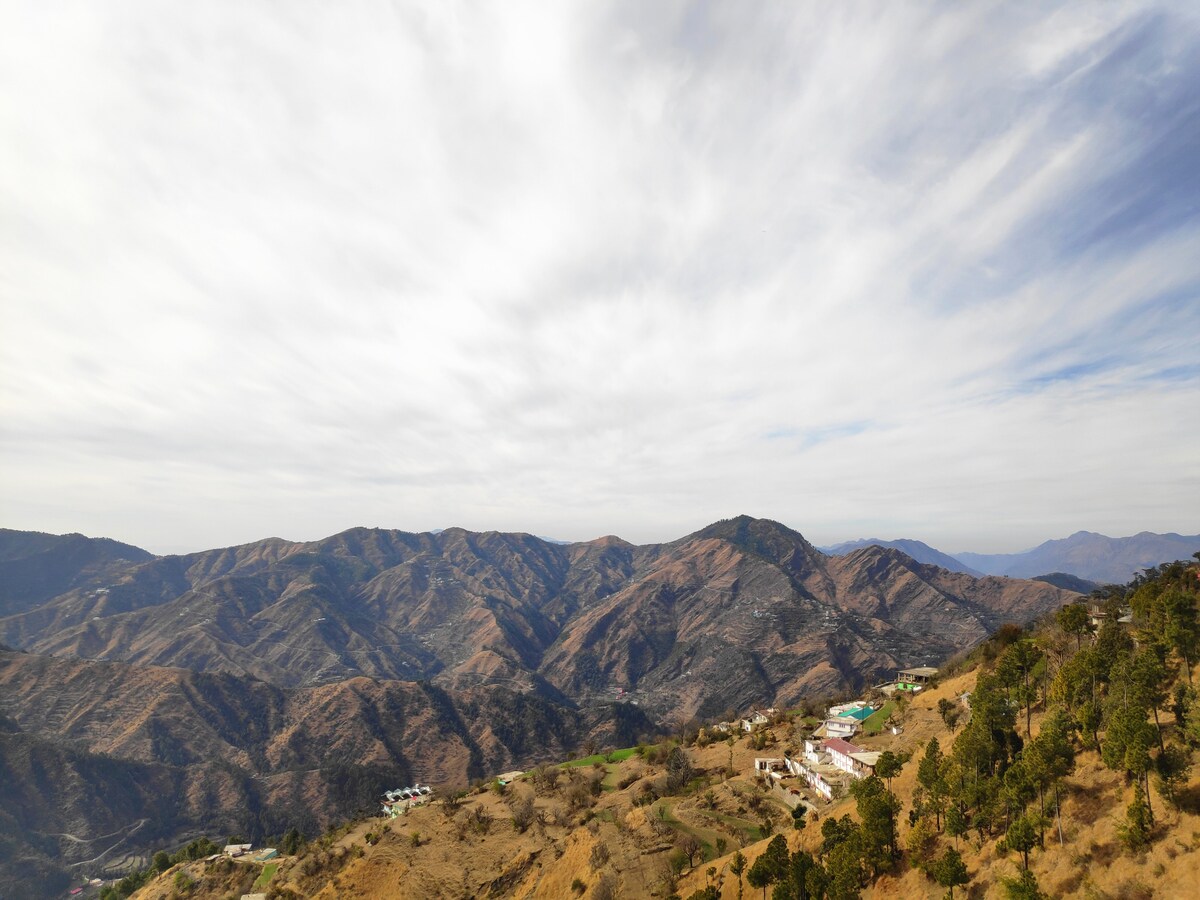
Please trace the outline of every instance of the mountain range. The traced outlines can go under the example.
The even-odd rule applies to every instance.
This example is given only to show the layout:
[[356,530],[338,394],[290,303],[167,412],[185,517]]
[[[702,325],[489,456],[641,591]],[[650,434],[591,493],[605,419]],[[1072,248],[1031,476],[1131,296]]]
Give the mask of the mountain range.
[[35,653],[250,676],[280,687],[309,687],[361,676],[387,680],[430,680],[448,691],[495,684],[563,703],[590,703],[623,695],[668,724],[761,702],[793,703],[803,697],[856,689],[899,665],[933,663],[982,639],[1004,620],[1026,620],[1057,607],[1074,595],[1045,583],[966,576],[916,561],[894,548],[870,546],[830,558],[781,524],[745,516],[717,523],[671,543],[636,546],[614,537],[562,546],[526,534],[476,533],[454,528],[433,535],[358,528],[319,541],[296,544],[274,538],[233,548],[157,558],[77,574],[70,589],[45,601],[14,595],[9,605],[22,610],[0,620],[0,642]]
[[988,554],[969,552],[944,553],[920,541],[908,539],[885,541],[873,538],[845,542],[822,548],[825,553],[840,555],[865,546],[876,545],[899,549],[918,561],[977,576],[996,575],[1018,578],[1033,578],[1050,574],[1069,575],[1097,584],[1124,584],[1144,569],[1180,559],[1190,559],[1200,548],[1200,535],[1159,534],[1143,532],[1133,536],[1114,538],[1092,532],[1080,531],[1067,538],[1047,541],[1032,549],[1016,553]]
[[448,529],[436,534],[357,528],[312,543],[268,539],[236,547],[162,558],[103,539],[0,531],[0,574],[6,576],[0,634],[0,689],[0,880],[43,876],[89,860],[97,869],[201,833],[267,835],[294,825],[311,832],[409,779],[454,785],[587,746],[625,745],[696,718],[715,720],[756,705],[782,705],[854,691],[888,676],[898,666],[934,664],[980,641],[1006,621],[1026,622],[1080,596],[1044,581],[972,576],[918,561],[896,548],[868,546],[830,557],[780,523],[740,516],[664,544],[634,545],[613,536],[566,545],[528,535]]

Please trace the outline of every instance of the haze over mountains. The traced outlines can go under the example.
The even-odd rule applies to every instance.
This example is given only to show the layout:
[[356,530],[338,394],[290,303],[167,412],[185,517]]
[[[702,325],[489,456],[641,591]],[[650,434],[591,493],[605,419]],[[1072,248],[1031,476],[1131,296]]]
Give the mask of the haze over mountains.
[[369,800],[380,783],[416,778],[450,784],[562,755],[588,742],[619,745],[696,717],[712,719],[759,704],[784,704],[861,688],[902,665],[935,664],[983,639],[1005,621],[1026,622],[1080,596],[1048,582],[965,574],[920,561],[894,547],[864,546],[830,557],[780,523],[740,516],[667,543],[635,546],[613,536],[567,545],[524,534],[475,533],[456,528],[421,534],[359,527],[312,543],[273,539],[181,556],[157,557],[113,541],[0,530],[2,597],[0,672],[0,790],[13,801],[0,815],[0,855],[36,874],[100,855],[102,863],[203,832],[273,834],[294,823],[313,829]]
[[1128,537],[1114,538],[1088,531],[1079,531],[1067,538],[1047,541],[1032,549],[1016,553],[990,554],[967,552],[945,553],[917,540],[884,541],[877,539],[860,539],[822,548],[826,553],[841,554],[866,545],[888,546],[900,549],[917,560],[973,575],[1000,575],[1018,578],[1032,578],[1053,573],[1064,573],[1093,582],[1124,584],[1143,569],[1178,559],[1187,559],[1200,549],[1200,535],[1159,534],[1144,532]]

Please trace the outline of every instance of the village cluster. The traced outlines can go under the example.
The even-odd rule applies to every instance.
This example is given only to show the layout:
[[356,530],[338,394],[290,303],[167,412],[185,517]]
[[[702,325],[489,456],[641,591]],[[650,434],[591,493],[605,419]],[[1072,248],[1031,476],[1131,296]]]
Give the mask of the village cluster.
[[429,801],[433,788],[429,785],[415,782],[412,786],[386,791],[383,796],[382,805],[382,815],[393,820],[415,806],[422,805]]
[[[849,782],[873,774],[881,753],[862,748],[849,741],[863,728],[863,723],[878,711],[869,701],[860,700],[830,707],[811,738],[804,739],[802,752],[792,755],[755,758],[753,775],[767,780],[782,801],[791,808],[803,804],[811,806],[797,786],[802,783],[825,800],[832,801],[846,792]],[[425,804],[431,799],[433,791],[431,785],[416,783],[412,786],[386,791],[382,797],[382,815],[391,820],[403,815],[411,808]],[[937,673],[936,667],[918,667],[899,670],[894,681],[877,687],[877,691],[886,695],[897,692],[914,693],[921,691]],[[718,732],[727,733],[739,730],[749,734],[773,721],[778,712],[774,707],[755,711],[735,722],[720,722],[714,727]],[[499,784],[504,785],[521,777],[524,772],[514,771],[498,776]],[[893,726],[893,733],[900,733],[900,726]]]
[[[866,778],[874,773],[882,752],[866,750],[848,740],[860,731],[863,723],[878,710],[865,700],[829,707],[825,720],[817,727],[812,737],[804,740],[801,751],[794,755],[786,753],[781,757],[761,757],[754,760],[754,774],[769,781],[772,788],[788,806],[809,805],[797,785],[802,783],[828,802],[844,794],[851,779]],[[938,672],[930,666],[898,670],[895,681],[878,688],[883,694],[899,692],[913,693],[921,691]],[[750,731],[769,722],[774,709],[755,713],[739,722],[743,730]],[[893,734],[899,734],[900,726],[893,726]]]

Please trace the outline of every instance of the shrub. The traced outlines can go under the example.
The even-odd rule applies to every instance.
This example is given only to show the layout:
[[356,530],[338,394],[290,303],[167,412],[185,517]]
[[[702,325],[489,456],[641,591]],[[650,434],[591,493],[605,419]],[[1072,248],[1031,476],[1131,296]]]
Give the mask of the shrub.
[[490,829],[493,819],[492,815],[485,810],[482,806],[476,805],[467,815],[466,822],[467,827],[478,834],[486,834]]
[[524,833],[535,820],[534,802],[532,796],[520,796],[510,800],[509,807],[511,813],[513,827],[520,833]]

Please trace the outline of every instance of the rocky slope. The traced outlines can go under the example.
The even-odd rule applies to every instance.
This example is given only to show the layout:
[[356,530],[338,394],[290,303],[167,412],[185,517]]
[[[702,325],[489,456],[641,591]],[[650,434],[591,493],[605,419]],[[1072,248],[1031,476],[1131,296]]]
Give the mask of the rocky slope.
[[371,800],[383,784],[419,780],[450,784],[568,753],[590,742],[626,746],[656,726],[860,688],[900,665],[934,663],[977,642],[1004,621],[1027,621],[1078,596],[1045,583],[973,577],[919,563],[896,549],[871,546],[831,559],[779,523],[739,516],[664,545],[635,546],[614,537],[563,546],[527,535],[447,531],[429,535],[359,528],[309,544],[274,539],[196,554],[122,562],[129,551],[66,555],[52,578],[11,582],[10,615],[0,620],[0,642],[32,652],[0,652],[0,787],[9,803],[0,819],[9,875],[93,859],[97,867],[197,833],[265,835],[296,825],[308,831]]
[[[754,750],[748,737],[685,748],[699,779],[681,792],[641,806],[647,788],[663,789],[667,771],[661,755],[634,756],[596,771],[587,766],[559,776],[555,785],[520,780],[503,798],[489,789],[467,795],[457,812],[437,804],[417,809],[393,823],[374,818],[348,824],[279,862],[268,888],[280,896],[325,898],[486,897],[547,898],[609,896],[633,898],[691,895],[711,885],[722,900],[760,897],[747,873],[772,840],[761,833],[766,819],[792,850],[803,848],[825,863],[821,825],[828,820],[857,815],[852,797],[830,802],[810,795],[817,811],[803,830],[796,830],[777,793],[764,794],[752,776],[755,757],[776,756],[798,743],[805,726],[793,719],[770,726],[765,733],[766,749]],[[1135,856],[1120,847],[1119,829],[1129,788],[1117,774],[1105,769],[1096,751],[1082,751],[1062,787],[1063,844],[1052,830],[1029,861],[1045,896],[1080,898],[1188,897],[1200,873],[1200,813],[1192,802],[1177,810],[1155,796],[1160,822],[1152,846]],[[928,739],[936,738],[947,753],[963,727],[949,728],[939,713],[939,700],[960,708],[959,695],[974,688],[977,671],[967,671],[909,700],[893,713],[904,731],[855,739],[867,749],[913,755],[890,784],[900,800],[900,843],[907,851],[892,871],[860,890],[864,899],[942,900],[947,890],[911,864],[909,813],[919,790],[918,769]],[[962,855],[970,881],[955,896],[1001,898],[1008,895],[1002,882],[1019,872],[1021,855],[1000,849],[1000,825],[982,841],[976,833],[956,842],[947,832],[933,838],[937,855],[954,845]],[[173,867],[134,895],[134,900],[170,900],[181,870],[194,882],[188,895],[198,900],[226,898],[236,874],[248,883],[262,871],[261,865],[196,862]],[[526,797],[543,818],[522,832],[512,826],[513,806]],[[600,775],[612,788],[572,806],[574,785]],[[701,845],[677,881],[669,875],[671,861],[691,837]],[[741,876],[732,871],[735,851],[746,857]],[[1032,722],[1036,734],[1045,714],[1038,708]],[[1193,776],[1188,794],[1200,788]]]

